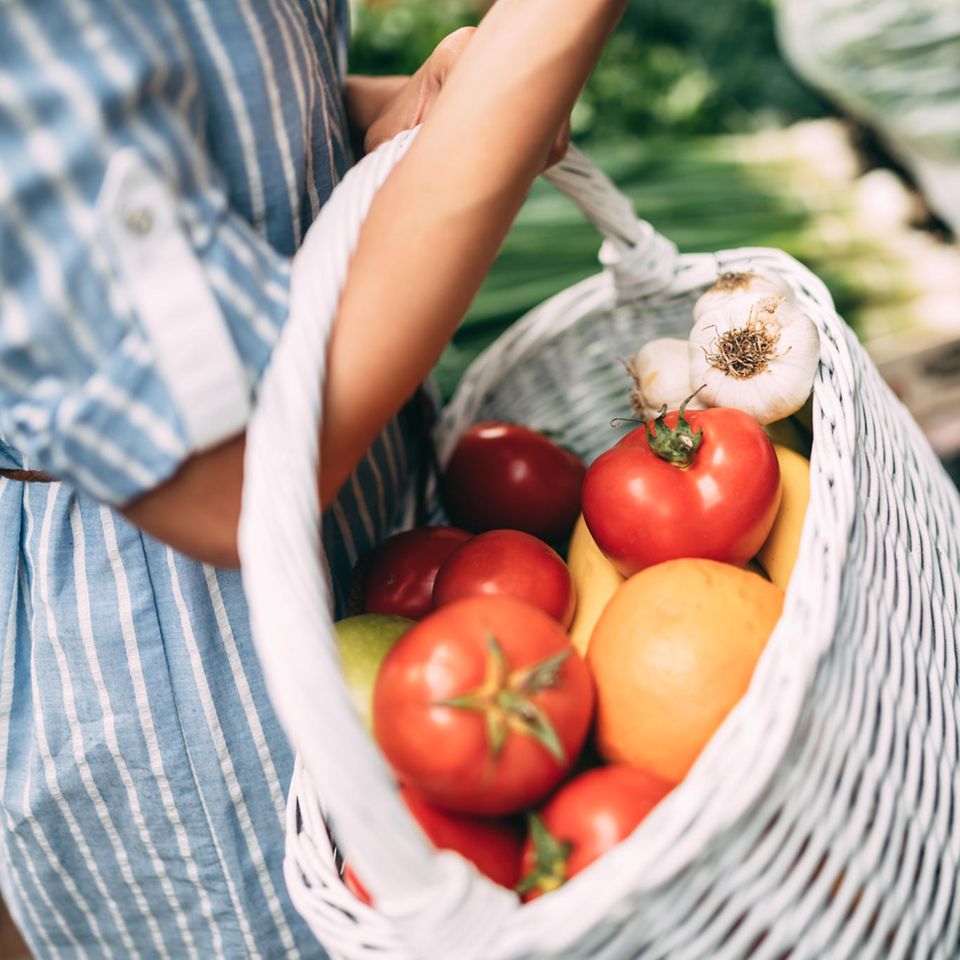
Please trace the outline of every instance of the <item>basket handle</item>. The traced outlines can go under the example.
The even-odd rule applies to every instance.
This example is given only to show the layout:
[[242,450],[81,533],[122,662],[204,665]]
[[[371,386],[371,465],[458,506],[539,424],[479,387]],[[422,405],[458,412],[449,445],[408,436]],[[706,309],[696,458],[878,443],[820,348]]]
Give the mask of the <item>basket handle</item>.
[[[333,638],[329,578],[320,540],[320,509],[317,483],[319,440],[328,337],[359,233],[375,194],[417,135],[411,130],[379,148],[351,169],[323,208],[293,265],[290,316],[261,383],[258,402],[248,427],[239,547],[254,639],[273,704],[354,866],[415,956],[470,960],[490,955],[489,944],[517,905],[515,896],[483,878],[460,858],[436,854],[403,806],[392,775],[350,703]],[[626,200],[584,156],[576,151],[549,176],[581,206],[606,235],[623,267],[641,262],[634,252],[645,251],[643,262],[657,270],[631,272],[634,282],[654,282],[666,272],[668,244],[632,215]]]
[[638,217],[631,201],[600,169],[590,158],[575,146],[571,145],[564,159],[544,173],[545,178],[574,202],[605,238],[600,254],[601,263],[611,272],[619,300],[626,301],[642,298],[663,289],[673,281],[678,253],[676,246],[654,229],[652,225]]

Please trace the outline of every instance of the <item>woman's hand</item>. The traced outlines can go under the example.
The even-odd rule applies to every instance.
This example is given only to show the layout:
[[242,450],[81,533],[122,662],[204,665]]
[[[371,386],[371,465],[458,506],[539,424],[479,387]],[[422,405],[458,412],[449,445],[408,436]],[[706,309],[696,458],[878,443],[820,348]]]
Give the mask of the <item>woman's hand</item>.
[[[532,184],[556,151],[556,139],[628,0],[498,0],[446,70],[419,135],[373,199],[355,251],[330,340],[321,441],[321,501],[329,504],[384,425],[433,367],[480,286]],[[398,111],[397,130],[413,117]]]
[[[424,122],[449,77],[473,38],[477,28],[465,27],[450,34],[441,41],[430,56],[412,77],[372,77],[352,75],[347,78],[346,94],[349,115],[356,130],[362,137],[364,151],[369,153],[398,134]],[[562,159],[569,145],[571,125],[567,119],[557,136],[547,162],[548,167]]]
[[[321,441],[320,495],[323,506],[331,502],[376,436],[432,368],[475,295],[536,176],[556,153],[557,136],[628,0],[497,0],[475,33],[461,36],[455,50],[439,49],[415,77],[397,85],[369,123],[374,144],[425,118],[423,131],[374,198],[361,233],[330,340]],[[170,481],[124,508],[125,515],[145,532],[198,559],[224,565],[237,563],[236,535],[242,485],[244,439],[240,437],[191,459]]]

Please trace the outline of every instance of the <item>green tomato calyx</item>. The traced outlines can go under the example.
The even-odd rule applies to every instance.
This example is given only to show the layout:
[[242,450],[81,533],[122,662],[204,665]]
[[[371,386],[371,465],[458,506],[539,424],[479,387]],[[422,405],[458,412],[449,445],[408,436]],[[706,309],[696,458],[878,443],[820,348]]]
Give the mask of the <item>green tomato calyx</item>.
[[643,425],[651,451],[662,459],[680,468],[686,468],[692,465],[703,439],[703,429],[694,433],[684,415],[687,405],[704,388],[701,387],[681,404],[678,413],[677,425],[673,429],[666,424],[667,406],[663,406],[655,422],[655,430],[651,430],[647,422]]
[[557,840],[550,832],[542,820],[537,814],[532,813],[528,815],[529,830],[534,852],[534,866],[514,889],[521,896],[534,890],[542,894],[549,893],[563,885],[568,878],[568,861],[573,849],[572,843],[564,840]]
[[534,664],[511,671],[505,653],[492,632],[488,637],[488,656],[485,679],[479,687],[458,696],[438,701],[434,705],[480,712],[484,718],[491,757],[495,760],[502,751],[511,731],[536,740],[560,766],[566,763],[566,752],[548,716],[532,699],[538,694],[557,685],[562,665],[570,655],[572,647],[565,649]]

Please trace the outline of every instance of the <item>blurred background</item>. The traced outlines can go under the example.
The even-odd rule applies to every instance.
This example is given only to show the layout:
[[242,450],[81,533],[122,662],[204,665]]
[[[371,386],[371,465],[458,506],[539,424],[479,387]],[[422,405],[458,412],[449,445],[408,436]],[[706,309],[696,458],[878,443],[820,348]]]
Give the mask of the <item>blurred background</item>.
[[[573,115],[574,137],[633,200],[639,213],[686,251],[708,251],[740,246],[777,246],[798,257],[827,282],[840,312],[856,331],[888,379],[916,416],[955,476],[960,477],[960,255],[953,232],[960,226],[960,3],[947,0],[764,0],[633,0]],[[597,236],[570,204],[546,185],[536,186],[488,282],[437,371],[440,388],[449,396],[466,364],[516,318],[551,295],[596,271]],[[447,32],[477,22],[490,0],[355,0],[351,72],[405,73],[414,71]]]

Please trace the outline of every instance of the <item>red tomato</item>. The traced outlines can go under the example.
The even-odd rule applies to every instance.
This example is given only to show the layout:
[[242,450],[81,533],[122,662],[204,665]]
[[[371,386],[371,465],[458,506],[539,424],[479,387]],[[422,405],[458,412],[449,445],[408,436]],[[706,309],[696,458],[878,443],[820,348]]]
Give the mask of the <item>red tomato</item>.
[[522,865],[523,878],[517,889],[526,901],[556,889],[631,834],[645,817],[674,786],[645,771],[626,766],[608,766],[589,771],[566,784],[552,797],[536,818],[531,817],[531,832],[524,847]]
[[576,592],[570,573],[562,559],[553,549],[529,534],[514,530],[498,530],[479,535],[457,549],[441,566],[434,585],[433,603],[437,608],[468,596],[481,595],[506,595],[525,601],[543,610],[567,629],[572,621],[576,606]]
[[450,555],[471,538],[470,534],[452,527],[438,526],[405,531],[386,539],[374,552],[364,580],[363,612],[394,615],[418,621],[431,610],[434,583],[439,568]]
[[[498,884],[513,889],[519,882],[522,840],[514,824],[449,812],[433,806],[409,787],[401,786],[401,796],[410,812],[420,825],[428,838],[438,849],[455,851],[474,864],[479,871]],[[343,879],[348,888],[366,904],[372,902],[369,894],[349,866],[345,866]]]
[[552,543],[562,542],[570,532],[580,513],[580,494],[585,468],[577,458],[539,433],[520,426],[492,422],[474,425],[460,437],[446,470],[446,500],[451,519],[459,526],[477,533],[502,528],[521,530]]
[[379,745],[400,779],[435,804],[451,810],[484,815],[510,814],[534,803],[558,784],[580,751],[590,724],[594,699],[591,679],[584,663],[557,622],[534,607],[509,597],[470,597],[441,608],[410,629],[387,654],[379,671],[374,692],[374,732]]
[[[768,536],[778,510],[781,495],[780,472],[775,450],[761,426],[747,414],[733,409],[717,408],[687,413],[678,430],[678,411],[633,431],[595,461],[588,471],[583,488],[583,512],[588,528],[602,551],[625,577],[672,558],[704,558],[743,566],[756,554]],[[664,455],[688,462],[670,462]],[[647,425],[653,436],[648,441]]]
[[360,881],[353,869],[345,862],[343,866],[342,879],[344,884],[357,899],[369,906],[373,903],[371,895]]

